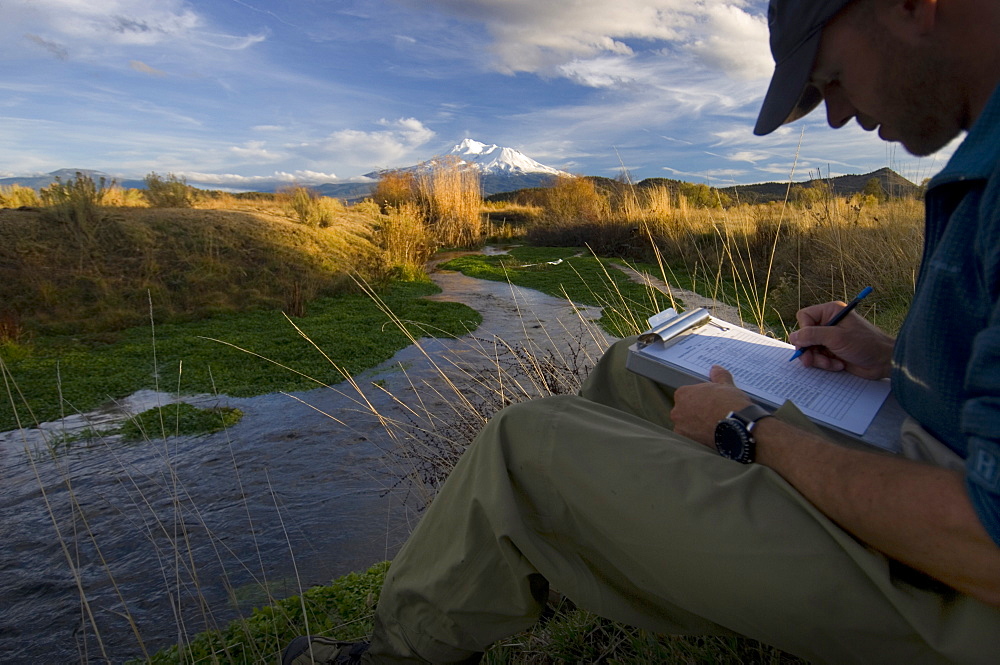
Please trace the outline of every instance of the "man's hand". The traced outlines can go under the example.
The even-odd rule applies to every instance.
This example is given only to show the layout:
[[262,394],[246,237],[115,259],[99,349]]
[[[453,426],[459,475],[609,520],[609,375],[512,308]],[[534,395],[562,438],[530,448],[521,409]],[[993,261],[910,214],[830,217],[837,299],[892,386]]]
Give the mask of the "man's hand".
[[805,366],[818,368],[830,371],[844,371],[868,379],[881,379],[889,376],[891,369],[891,359],[895,340],[854,312],[835,326],[824,325],[846,305],[842,302],[831,302],[804,308],[797,313],[797,319],[800,329],[789,335],[789,342],[799,348],[814,347],[805,350],[800,359]]
[[732,375],[722,367],[716,365],[711,368],[709,377],[711,382],[679,387],[674,394],[674,407],[670,413],[675,432],[714,449],[714,433],[716,424],[730,412],[741,409],[752,403],[745,393],[735,387]]

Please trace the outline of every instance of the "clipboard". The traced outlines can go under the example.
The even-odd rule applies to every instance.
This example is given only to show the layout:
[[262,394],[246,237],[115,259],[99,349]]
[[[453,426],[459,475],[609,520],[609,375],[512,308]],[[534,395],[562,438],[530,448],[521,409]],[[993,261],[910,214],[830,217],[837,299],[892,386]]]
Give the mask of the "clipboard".
[[726,367],[733,375],[737,386],[748,394],[753,401],[772,411],[789,399],[826,434],[837,440],[874,446],[890,452],[900,452],[899,431],[906,414],[891,394],[888,380],[873,381],[840,372],[834,373],[801,365],[799,361],[787,362],[795,349],[791,345],[716,318],[702,307],[679,314],[669,309],[649,319],[651,327],[630,347],[626,363],[627,369],[670,387],[676,387],[707,381],[709,369],[713,363]]

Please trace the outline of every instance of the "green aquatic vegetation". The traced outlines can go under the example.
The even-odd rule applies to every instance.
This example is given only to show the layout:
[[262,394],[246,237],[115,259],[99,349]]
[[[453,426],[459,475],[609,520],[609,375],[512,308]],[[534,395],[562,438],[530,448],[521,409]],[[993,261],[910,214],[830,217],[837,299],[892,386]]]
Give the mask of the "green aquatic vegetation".
[[125,440],[140,440],[177,435],[188,436],[213,433],[235,425],[244,415],[239,409],[228,407],[202,409],[186,403],[181,402],[175,404],[153,408],[136,415],[123,424],[119,431]]

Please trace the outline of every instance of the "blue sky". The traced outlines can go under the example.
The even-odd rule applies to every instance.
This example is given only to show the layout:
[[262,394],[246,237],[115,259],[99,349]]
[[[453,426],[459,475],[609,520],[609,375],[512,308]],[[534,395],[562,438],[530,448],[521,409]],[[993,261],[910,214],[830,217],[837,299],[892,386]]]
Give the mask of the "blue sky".
[[31,175],[63,168],[97,169],[125,179],[155,171],[234,188],[252,188],[254,180],[278,178],[308,184],[351,179],[378,168],[406,166],[445,152],[465,138],[512,147],[543,163],[579,174],[615,177],[624,165],[634,178],[669,177],[720,185],[867,172],[887,166],[918,182],[940,169],[952,148],[919,160],[855,126],[830,131],[820,111],[763,139],[751,132],[772,67],[762,0],[234,0],[3,0],[0,5],[0,176]]

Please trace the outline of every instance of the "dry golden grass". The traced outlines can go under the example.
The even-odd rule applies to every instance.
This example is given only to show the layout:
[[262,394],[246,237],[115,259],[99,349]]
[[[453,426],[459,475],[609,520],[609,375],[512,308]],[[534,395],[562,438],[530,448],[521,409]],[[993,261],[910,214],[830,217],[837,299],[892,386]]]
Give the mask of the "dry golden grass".
[[37,206],[40,202],[38,195],[33,189],[19,185],[0,185],[0,208],[18,208],[24,206]]
[[471,247],[480,243],[483,226],[481,213],[482,203],[478,172],[468,168],[458,158],[444,160],[430,169],[421,172],[416,176],[418,203],[439,245],[447,247]]
[[693,205],[687,197],[663,188],[626,188],[612,197],[597,190],[588,180],[563,178],[553,189],[534,195],[542,207],[540,221],[527,227],[527,238],[537,245],[588,246],[598,255],[619,256],[636,261],[665,264],[672,272],[685,274],[698,290],[712,297],[723,297],[743,307],[748,319],[762,326],[794,327],[794,313],[804,305],[834,299],[848,300],[865,286],[873,286],[876,292],[865,305],[874,321],[890,330],[898,328],[911,297],[920,254],[923,219],[923,202],[909,198],[880,202],[873,196],[834,197],[830,194],[802,202],[707,207]]
[[45,332],[94,331],[116,329],[145,322],[151,295],[163,319],[196,318],[214,313],[264,307],[294,311],[311,298],[352,288],[349,274],[379,263],[379,251],[372,241],[372,220],[365,215],[344,212],[336,228],[314,229],[271,213],[189,209],[101,208],[97,223],[85,234],[67,234],[67,222],[54,222],[42,211],[0,210],[0,307],[8,318],[16,315],[23,328]]

